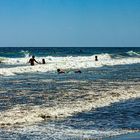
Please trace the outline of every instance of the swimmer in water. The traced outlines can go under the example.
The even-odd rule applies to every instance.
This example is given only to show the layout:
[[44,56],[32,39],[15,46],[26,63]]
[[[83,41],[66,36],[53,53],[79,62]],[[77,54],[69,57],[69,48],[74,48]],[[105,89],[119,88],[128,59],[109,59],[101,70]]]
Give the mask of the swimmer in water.
[[[61,69],[57,69],[57,73],[60,74],[65,73],[69,73],[71,71],[65,72],[65,71]],[[74,73],[82,73],[81,70],[75,70]]]
[[42,64],[46,64],[45,59],[42,59]]
[[32,67],[34,64],[34,62],[39,63],[35,60],[35,56],[31,56],[33,57],[29,60],[29,62],[31,65]]
[[61,74],[66,72],[60,69],[57,69],[58,74]]
[[98,61],[98,57],[96,55],[95,57],[95,61]]

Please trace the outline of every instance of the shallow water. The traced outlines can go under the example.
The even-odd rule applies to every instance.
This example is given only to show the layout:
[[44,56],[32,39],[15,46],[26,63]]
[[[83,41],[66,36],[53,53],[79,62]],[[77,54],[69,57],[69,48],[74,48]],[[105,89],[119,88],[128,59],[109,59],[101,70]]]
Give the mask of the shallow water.
[[[140,61],[140,48],[0,48],[0,126],[0,139],[16,140],[18,139],[22,140],[35,139],[33,140],[42,139],[65,139],[103,139],[120,135],[138,132],[140,131]],[[40,62],[43,57],[46,61],[46,65],[37,64],[32,67],[27,63],[31,55],[35,55],[37,60]],[[66,74],[57,74],[56,69],[61,68],[65,70]],[[83,73],[74,73],[76,69],[80,69]],[[99,62],[94,60],[96,55],[98,55]]]
[[140,64],[132,64],[130,65],[126,65],[106,66],[99,68],[94,68],[82,69],[82,74],[71,72],[64,74],[58,74],[54,71],[46,72],[28,73],[11,76],[2,77],[0,80],[0,118],[0,135],[1,139],[36,139],[84,139],[88,138],[95,139],[100,139],[112,136],[135,132],[140,130],[140,81],[140,73],[139,75]]

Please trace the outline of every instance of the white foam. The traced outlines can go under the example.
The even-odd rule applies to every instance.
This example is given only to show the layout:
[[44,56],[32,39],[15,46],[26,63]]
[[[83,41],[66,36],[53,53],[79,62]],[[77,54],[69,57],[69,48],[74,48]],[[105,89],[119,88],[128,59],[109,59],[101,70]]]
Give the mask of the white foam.
[[140,53],[132,51],[128,51],[127,54],[131,56],[140,56]]
[[85,139],[96,139],[115,136],[124,134],[138,132],[135,130],[120,129],[112,130],[94,130],[78,129],[74,129],[70,127],[66,127],[65,125],[61,125],[57,126],[53,124],[48,124],[43,127],[43,126],[34,125],[22,128],[20,128],[16,130],[14,130],[14,134],[15,133],[28,136],[32,139],[32,135],[34,140],[43,139],[41,140],[51,139],[51,138],[55,140],[60,139],[66,140],[71,139],[78,139],[76,140]]
[[[36,64],[35,66],[31,66],[28,64],[27,63],[29,59],[30,58],[4,58],[3,63],[15,65],[16,64],[25,64],[28,66],[21,66],[10,68],[0,68],[0,75],[5,76],[13,75],[18,74],[32,72],[41,72],[56,71],[57,68],[66,69],[75,69],[88,68],[92,68],[101,67],[105,65],[111,66],[118,65],[131,64],[140,63],[140,58],[135,58],[137,57],[131,58],[133,57],[129,58],[115,59],[111,58],[109,54],[100,54],[102,55],[98,55],[98,57],[99,61],[95,61],[95,55],[91,56],[86,56],[80,57],[82,56],[74,57],[53,57],[49,56],[45,58],[46,62],[46,64]],[[41,61],[43,58],[44,57],[40,57],[35,59],[38,60],[41,62]]]
[[101,107],[108,106],[112,103],[119,102],[131,99],[139,98],[140,97],[140,93],[139,90],[137,91],[136,89],[140,89],[138,87],[134,87],[130,89],[126,90],[125,88],[119,87],[118,89],[110,90],[112,91],[105,92],[102,94],[101,95],[93,92],[93,91],[87,93],[87,96],[81,101],[75,101],[73,102],[71,101],[63,103],[62,101],[54,106],[53,107],[37,106],[30,107],[28,106],[17,106],[12,109],[8,110],[4,112],[0,112],[0,127],[1,127],[26,124],[31,124],[45,120],[52,119],[58,119],[71,116],[72,115],[81,112],[85,111],[89,111],[92,109],[100,108]]
[[21,52],[24,56],[25,58],[29,58],[30,57],[30,53],[27,51],[21,50]]

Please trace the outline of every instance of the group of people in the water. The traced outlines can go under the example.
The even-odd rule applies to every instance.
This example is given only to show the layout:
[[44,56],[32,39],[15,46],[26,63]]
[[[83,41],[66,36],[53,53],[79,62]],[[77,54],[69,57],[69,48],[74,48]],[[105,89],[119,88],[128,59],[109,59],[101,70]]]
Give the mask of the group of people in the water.
[[[35,62],[39,64],[46,64],[45,59],[42,59],[42,63],[38,63],[40,62],[36,61],[35,56],[31,56],[33,57],[29,59],[29,64],[30,62],[31,66],[34,66],[35,64]],[[67,73],[67,72],[61,69],[57,69],[57,72],[58,74]],[[76,70],[73,72],[78,73],[82,73],[81,70]],[[96,55],[95,57],[95,61],[98,61],[98,57]]]
[[34,66],[35,62],[39,64],[45,64],[46,63],[44,58],[43,60],[42,58],[42,63],[38,63],[40,62],[36,61],[35,56],[31,56],[33,57],[29,59],[29,64],[30,62],[31,66]]

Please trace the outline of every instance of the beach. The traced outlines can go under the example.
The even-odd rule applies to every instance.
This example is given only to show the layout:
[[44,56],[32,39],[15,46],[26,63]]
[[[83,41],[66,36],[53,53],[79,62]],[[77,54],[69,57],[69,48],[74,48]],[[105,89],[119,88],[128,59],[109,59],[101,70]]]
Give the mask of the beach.
[[[14,48],[12,53],[8,48],[0,48],[0,97],[0,139],[20,139],[57,139],[91,139],[120,140],[133,139],[135,140],[140,138],[140,78],[140,48],[59,48]],[[35,55],[35,59],[41,63],[31,66],[28,62],[32,55]],[[56,73],[58,68],[62,69],[66,72],[61,74]],[[42,59],[45,59],[46,64],[41,64]],[[75,73],[76,70],[80,70],[82,73]],[[95,56],[98,56],[98,61],[95,61]]]

